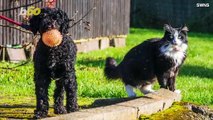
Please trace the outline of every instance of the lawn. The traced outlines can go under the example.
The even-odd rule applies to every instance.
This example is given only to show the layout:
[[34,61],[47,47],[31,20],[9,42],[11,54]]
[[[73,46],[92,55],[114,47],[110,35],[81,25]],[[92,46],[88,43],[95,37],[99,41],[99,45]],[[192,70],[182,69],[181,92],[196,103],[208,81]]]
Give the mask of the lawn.
[[[162,37],[163,33],[163,30],[143,29],[138,29],[132,28],[127,38],[127,46],[120,48],[110,48],[103,50],[86,53],[78,54],[76,67],[78,86],[78,96],[80,105],[90,104],[94,99],[103,98],[116,98],[127,97],[123,84],[119,81],[107,81],[103,74],[103,71],[105,59],[108,56],[114,57],[119,63],[125,54],[134,46],[140,43],[149,38],[158,37]],[[189,43],[188,56],[183,67],[182,68],[178,77],[177,78],[177,88],[182,91],[183,101],[186,101],[206,105],[213,107],[213,51],[212,47],[213,43],[213,34],[189,33]],[[13,70],[0,69],[0,105],[11,104],[19,104],[28,103],[35,106],[34,86],[33,79],[33,65],[31,61],[30,63],[26,65]],[[16,66],[16,64],[12,64],[5,62],[1,62],[0,67],[9,67]],[[54,88],[54,81],[53,81],[50,88],[49,95],[52,96]],[[153,89],[159,89],[157,82]],[[136,91],[139,96],[142,95],[137,89]]]

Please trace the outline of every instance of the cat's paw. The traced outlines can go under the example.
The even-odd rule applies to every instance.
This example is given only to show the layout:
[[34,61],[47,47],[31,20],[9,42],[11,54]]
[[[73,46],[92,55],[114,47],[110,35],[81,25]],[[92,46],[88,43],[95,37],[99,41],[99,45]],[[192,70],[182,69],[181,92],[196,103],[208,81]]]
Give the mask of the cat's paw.
[[140,88],[140,89],[143,94],[156,93],[156,91],[152,89],[152,85],[150,84],[151,85],[147,85]]
[[156,91],[150,88],[151,89],[140,89],[143,94],[156,93],[158,93]]
[[180,94],[181,92],[181,90],[176,90],[173,92]]

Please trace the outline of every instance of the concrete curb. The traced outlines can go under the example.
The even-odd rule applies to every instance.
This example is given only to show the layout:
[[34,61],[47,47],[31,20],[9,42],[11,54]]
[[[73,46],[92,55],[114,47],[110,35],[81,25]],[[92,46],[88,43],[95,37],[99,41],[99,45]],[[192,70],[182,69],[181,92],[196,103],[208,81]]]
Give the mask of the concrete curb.
[[137,120],[140,115],[143,114],[152,114],[162,110],[164,110],[170,107],[174,101],[180,101],[181,99],[181,95],[170,91],[165,89],[161,89],[154,93],[148,94],[144,97],[138,98],[124,102],[102,107],[88,109],[80,110],[80,111],[64,115],[60,115],[56,117],[46,118],[44,119],[47,120]]

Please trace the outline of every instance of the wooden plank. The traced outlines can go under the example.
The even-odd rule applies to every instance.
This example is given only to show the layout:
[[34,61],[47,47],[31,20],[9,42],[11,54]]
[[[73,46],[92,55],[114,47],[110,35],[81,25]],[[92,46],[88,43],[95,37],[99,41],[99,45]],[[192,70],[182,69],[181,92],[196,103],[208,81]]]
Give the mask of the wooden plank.
[[92,36],[92,34],[93,30],[92,32],[93,26],[92,28],[93,24],[93,21],[92,23],[93,19],[93,15],[95,10],[94,6],[95,8],[94,3],[94,1],[92,0],[88,0],[87,9],[87,11],[91,9],[92,8],[93,9],[90,13],[87,19],[89,23],[89,27],[90,31],[89,29],[87,38],[91,38]]
[[[3,45],[3,27],[0,27],[0,46]],[[3,9],[3,0],[0,0],[0,9]],[[3,22],[4,21],[0,20],[0,24],[3,24]]]
[[128,30],[129,32],[130,18],[130,7],[131,1],[130,0],[126,0],[125,5],[125,9],[126,7],[125,11],[126,15],[125,13],[125,20],[124,25],[125,23],[124,27],[125,25],[124,29],[124,33],[122,34],[128,34],[129,33]]

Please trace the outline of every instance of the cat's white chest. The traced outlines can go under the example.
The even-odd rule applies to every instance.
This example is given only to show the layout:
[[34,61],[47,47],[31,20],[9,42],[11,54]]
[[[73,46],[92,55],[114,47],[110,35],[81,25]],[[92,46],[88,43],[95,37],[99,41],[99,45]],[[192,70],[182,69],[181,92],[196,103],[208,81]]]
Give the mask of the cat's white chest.
[[171,51],[166,52],[164,54],[165,56],[171,58],[169,59],[173,59],[173,60],[176,64],[177,67],[179,65],[182,64],[183,59],[185,56],[185,54],[184,53],[179,51],[177,52]]
[[174,46],[170,45],[166,46],[162,46],[160,49],[161,53],[161,55],[163,55],[171,59],[175,62],[176,66],[176,67],[181,64],[182,64],[182,62],[185,56],[185,53],[187,49],[187,45],[186,44],[182,44],[176,48]]

